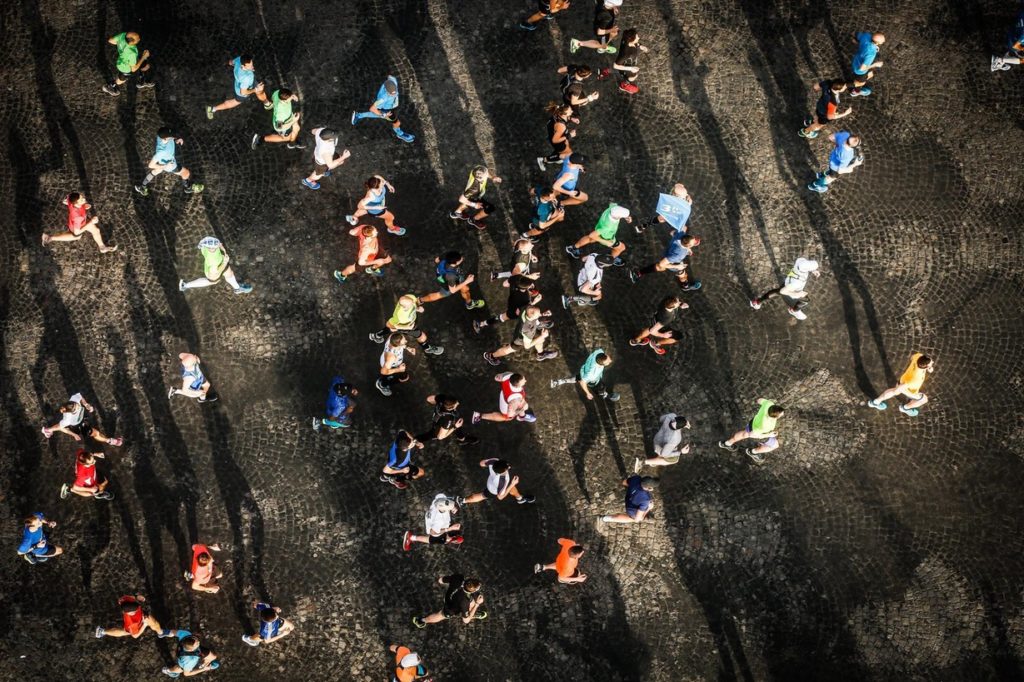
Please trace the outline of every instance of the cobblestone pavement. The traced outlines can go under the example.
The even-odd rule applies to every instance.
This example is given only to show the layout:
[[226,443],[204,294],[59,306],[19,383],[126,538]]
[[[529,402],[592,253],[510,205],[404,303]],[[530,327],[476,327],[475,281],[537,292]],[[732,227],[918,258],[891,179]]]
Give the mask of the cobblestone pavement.
[[[526,188],[543,178],[532,159],[546,150],[543,105],[558,95],[556,67],[571,60],[603,66],[606,55],[568,55],[569,37],[590,37],[591,10],[584,0],[531,35],[516,30],[525,1],[135,2],[124,0],[14,0],[3,4],[2,200],[2,492],[1,648],[5,678],[114,680],[158,675],[173,651],[163,640],[94,640],[93,628],[115,623],[117,596],[141,590],[162,622],[197,631],[224,659],[217,679],[386,679],[392,640],[416,647],[440,680],[1019,679],[1024,651],[1024,587],[1021,534],[1024,440],[1021,333],[1022,71],[989,72],[988,60],[1013,18],[1013,3],[982,0],[829,3],[794,0],[626,1],[620,25],[637,27],[652,52],[641,59],[640,94],[630,97],[601,82],[574,146],[592,159],[582,185],[592,198],[539,245],[546,302],[569,290],[576,269],[561,248],[589,230],[608,200],[650,216],[659,192],[682,180],[696,199],[690,229],[703,238],[694,265],[705,289],[685,294],[684,341],[662,358],[626,343],[674,284],[663,274],[631,286],[620,268],[606,273],[607,300],[595,308],[556,309],[553,337],[561,358],[541,365],[514,356],[508,366],[526,372],[538,423],[476,426],[481,446],[429,445],[420,456],[428,475],[403,492],[376,481],[395,429],[422,430],[429,422],[428,394],[454,391],[468,410],[493,407],[498,388],[480,354],[509,339],[511,325],[476,336],[456,301],[431,302],[420,320],[446,354],[411,359],[413,379],[385,400],[373,388],[379,347],[366,340],[402,293],[431,291],[434,256],[457,247],[483,276],[511,258],[510,236],[530,214]],[[863,135],[866,163],[823,196],[804,190],[828,152],[828,142],[797,137],[815,79],[839,75],[849,62],[857,29],[887,33],[875,95],[854,101],[848,128]],[[312,152],[248,145],[253,132],[269,132],[269,114],[250,104],[207,120],[202,107],[230,96],[229,58],[248,50],[271,89],[286,83],[300,95],[304,126],[334,124],[353,155],[316,194],[301,187]],[[114,502],[58,498],[76,447],[66,436],[45,441],[38,428],[76,390],[96,404],[102,427],[127,439],[100,467],[111,476]],[[481,456],[510,458],[537,505],[481,504],[460,513],[467,541],[462,548],[400,548],[402,530],[417,528],[434,493],[464,494],[481,486]],[[383,277],[336,284],[330,274],[355,254],[343,221],[371,173],[382,173],[399,189],[391,204],[408,237],[382,239],[398,260]],[[659,415],[671,409],[691,418],[694,452],[661,474],[653,521],[640,527],[604,527],[596,517],[622,510],[620,481],[650,443]],[[482,578],[490,616],[485,622],[413,628],[409,618],[437,607],[436,576],[454,570]],[[782,447],[762,468],[714,446],[751,416],[758,396],[783,402]],[[862,401],[892,384],[916,349],[936,357],[927,405],[918,419],[866,409]],[[107,36],[136,29],[151,52],[157,86],[112,98],[99,91],[112,63]],[[165,176],[146,199],[130,191],[144,173],[156,129],[166,123],[187,140],[179,158],[208,189],[189,199]],[[471,166],[483,160],[504,178],[489,229],[478,237],[446,218]],[[746,299],[777,284],[799,254],[821,260],[807,322],[793,320],[776,300],[755,314]],[[63,226],[62,196],[83,189],[118,253],[101,256],[90,241],[40,247],[40,234]],[[200,274],[195,244],[208,233],[221,237],[251,295],[237,298],[223,285],[180,293],[176,283]],[[609,351],[620,403],[585,402],[571,385],[549,390],[548,380],[569,374],[598,345]],[[34,568],[15,558],[20,516],[37,509],[56,519],[64,557]],[[419,138],[404,146],[377,121],[348,125],[349,111],[364,109],[388,71],[400,78],[403,126]],[[353,429],[316,434],[309,426],[336,371],[363,389]],[[180,576],[195,540],[223,543],[224,590],[215,596],[190,594]],[[198,352],[222,399],[208,406],[165,395],[180,351]],[[297,625],[296,633],[267,649],[243,646],[253,597],[273,599]],[[562,535],[586,545],[584,586],[559,586],[531,566],[552,560]],[[627,258],[641,266],[659,255],[665,234],[626,230]],[[504,290],[486,281],[476,286],[494,312],[505,308]]]

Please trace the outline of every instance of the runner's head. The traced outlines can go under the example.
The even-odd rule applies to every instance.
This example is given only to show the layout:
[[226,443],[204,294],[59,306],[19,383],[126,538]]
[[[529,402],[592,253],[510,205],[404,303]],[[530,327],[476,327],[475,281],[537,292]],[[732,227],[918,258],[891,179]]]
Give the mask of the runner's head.
[[410,450],[414,445],[416,441],[412,435],[406,431],[401,431],[396,438],[396,444],[399,450],[406,451]]
[[396,332],[391,334],[387,339],[387,343],[390,347],[395,348],[401,348],[407,346],[407,340],[404,334]]
[[520,239],[516,241],[514,247],[517,252],[524,253],[528,253],[532,251],[534,245],[532,241],[528,239]]
[[345,382],[337,382],[333,387],[335,394],[340,397],[346,396],[350,394],[352,389],[351,385]]
[[670,423],[670,427],[674,430],[688,429],[691,428],[690,422],[684,417],[680,416],[676,416]]
[[481,589],[482,585],[479,580],[474,578],[470,578],[465,580],[463,584],[463,588],[466,592],[471,594],[477,592]]
[[592,70],[589,66],[585,65],[580,65],[575,67],[574,74],[576,78],[580,80],[584,80],[588,78],[592,75]]
[[392,76],[388,76],[388,77],[384,84],[385,91],[390,95],[395,95],[397,92],[397,84]]
[[123,614],[131,615],[135,613],[139,610],[140,606],[135,599],[131,599],[122,603],[121,608]]
[[182,649],[189,652],[193,651],[199,647],[199,642],[198,638],[193,635],[190,635],[180,640],[180,645]]
[[131,45],[137,45],[141,39],[139,34],[135,32],[127,32],[125,38],[126,36],[126,42]]
[[569,161],[571,165],[584,166],[586,162],[586,158],[583,154],[577,153],[572,153],[569,157]]
[[333,141],[337,141],[339,137],[339,134],[337,130],[329,128],[325,128],[320,131],[319,136],[322,140],[330,142]]
[[442,259],[448,266],[456,266],[462,263],[464,256],[460,252],[456,251],[450,251],[445,253]]
[[584,551],[584,547],[577,545],[573,545],[568,551],[569,556],[574,558],[578,558],[583,555]]
[[773,405],[768,409],[767,414],[769,417],[776,418],[782,416],[784,413],[784,409],[781,405],[775,404],[777,405]]
[[692,235],[684,235],[679,240],[682,245],[687,248],[691,249],[701,243],[700,238]]
[[850,135],[845,142],[847,146],[855,148],[859,146],[861,142],[861,138],[856,135]]
[[655,490],[658,486],[658,479],[648,476],[644,476],[641,480],[641,485],[643,489],[647,491],[651,491]]
[[278,91],[278,96],[280,101],[288,100],[294,97],[294,93],[290,89],[281,87]]
[[845,81],[838,80],[831,82],[830,89],[831,91],[837,93],[842,93],[847,89],[847,85]]
[[212,557],[209,553],[204,551],[199,554],[196,559],[198,566],[205,566],[209,565],[212,561]]
[[546,202],[551,201],[555,198],[555,190],[551,187],[545,187],[540,191],[540,196],[541,200]]
[[482,165],[477,165],[472,169],[473,176],[476,180],[481,181],[489,177],[489,171],[487,167]]
[[73,401],[69,401],[64,404],[60,407],[60,412],[65,413],[72,412],[76,410],[79,405],[80,404]]
[[417,305],[417,298],[413,295],[407,294],[402,296],[401,296],[398,302],[399,306],[406,309],[415,308]]
[[442,513],[450,513],[458,511],[458,506],[454,500],[443,494],[439,494],[434,500],[432,504],[436,510]]
[[365,181],[364,186],[368,189],[378,189],[383,183],[381,179],[377,176],[373,176]]
[[876,33],[872,35],[872,41],[875,45],[879,46],[885,43],[885,38],[884,34],[880,33]]
[[932,360],[929,356],[923,355],[917,359],[917,366],[922,369],[926,369],[932,365]]
[[68,204],[77,206],[85,203],[85,199],[83,195],[79,192],[72,192],[67,196],[67,200]]
[[603,366],[607,366],[611,364],[612,360],[610,356],[605,353],[600,353],[596,356],[595,360],[599,365]]
[[672,310],[676,308],[681,304],[681,300],[676,296],[668,296],[663,298],[660,304],[660,308],[666,310]]
[[173,130],[169,126],[164,126],[158,129],[157,134],[158,138],[163,140],[170,139],[175,137]]
[[77,461],[85,465],[92,465],[95,461],[93,454],[83,449],[78,451],[77,456]]
[[514,373],[510,375],[508,380],[512,386],[519,388],[526,384],[526,377],[518,373]]
[[594,261],[597,266],[602,269],[610,267],[614,264],[614,257],[608,254],[600,254],[595,257]]
[[625,44],[632,46],[634,46],[639,43],[639,37],[638,32],[634,29],[628,29],[623,33],[623,37],[622,39]]
[[277,619],[278,615],[275,609],[268,607],[260,610],[260,618],[263,623],[274,623]]
[[248,54],[242,54],[239,58],[240,63],[243,69],[249,70],[253,70],[254,68],[252,55]]
[[363,237],[371,238],[377,236],[377,231],[375,227],[371,225],[364,225],[361,232]]
[[42,521],[39,517],[35,515],[31,515],[24,518],[24,525],[28,528],[34,530],[38,528],[42,525]]

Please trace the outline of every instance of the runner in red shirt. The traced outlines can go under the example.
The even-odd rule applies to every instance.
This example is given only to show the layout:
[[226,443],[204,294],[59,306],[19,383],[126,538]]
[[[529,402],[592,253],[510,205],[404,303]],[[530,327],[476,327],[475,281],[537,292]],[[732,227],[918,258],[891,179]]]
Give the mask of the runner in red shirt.
[[76,476],[73,485],[63,484],[60,493],[61,499],[66,499],[70,493],[85,497],[91,497],[101,500],[113,500],[113,493],[106,491],[109,481],[96,472],[96,456],[103,457],[103,453],[91,453],[83,449],[79,449],[76,454]]
[[338,282],[343,283],[361,267],[366,273],[378,277],[384,276],[381,267],[392,262],[392,257],[379,248],[378,231],[371,225],[360,225],[348,230],[348,234],[358,237],[359,245],[356,263],[349,265],[342,270],[337,270],[332,274]]
[[501,384],[499,399],[499,411],[486,413],[474,412],[472,416],[472,422],[476,424],[483,420],[502,422],[515,420],[529,422],[535,422],[537,418],[529,408],[525,390],[526,379],[522,374],[507,372],[495,375],[495,380]]
[[148,629],[154,631],[158,637],[165,638],[177,637],[179,631],[172,629],[164,630],[158,621],[149,613],[144,605],[146,600],[141,594],[121,596],[117,601],[121,609],[123,622],[123,627],[106,629],[98,626],[95,631],[95,638],[101,638],[108,636],[120,638],[128,636],[137,639]]
[[191,581],[191,588],[197,591],[211,593],[219,593],[220,587],[215,581],[224,575],[216,568],[211,551],[220,551],[220,546],[216,544],[209,545],[199,544],[192,545],[193,556],[191,570],[184,573],[185,579]]
[[109,246],[105,244],[98,226],[98,216],[88,218],[87,213],[91,206],[80,192],[73,192],[66,196],[62,203],[68,207],[68,232],[52,235],[42,234],[42,244],[46,245],[52,242],[79,241],[85,233],[89,233],[97,244],[101,253],[109,253],[117,250],[118,246]]

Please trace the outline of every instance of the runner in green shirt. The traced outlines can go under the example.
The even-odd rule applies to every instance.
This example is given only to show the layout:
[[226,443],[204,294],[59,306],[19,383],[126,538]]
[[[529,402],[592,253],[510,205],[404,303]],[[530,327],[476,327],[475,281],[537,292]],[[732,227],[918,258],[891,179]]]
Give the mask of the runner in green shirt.
[[300,129],[299,121],[302,113],[293,112],[293,103],[298,101],[298,96],[286,88],[281,88],[273,92],[270,100],[272,112],[272,124],[276,132],[274,134],[262,135],[255,133],[251,142],[251,146],[254,151],[260,143],[285,143],[289,149],[305,149],[306,145],[296,142]]
[[141,40],[139,34],[132,32],[123,32],[108,39],[108,43],[116,46],[118,54],[116,62],[117,72],[112,80],[103,86],[102,90],[112,96],[118,96],[120,92],[119,86],[123,85],[140,71],[142,72],[136,84],[137,89],[151,88],[155,86],[149,76],[150,64],[146,63],[150,55],[148,50],[143,51],[140,57],[137,46]]
[[581,255],[580,249],[592,243],[598,243],[610,247],[615,266],[621,266],[625,263],[620,257],[627,247],[616,239],[620,221],[624,219],[628,223],[633,223],[628,209],[611,202],[608,207],[601,215],[593,231],[579,240],[573,245],[565,247],[568,254],[575,259],[579,259]]
[[382,343],[394,332],[403,332],[406,337],[415,339],[423,349],[426,354],[439,355],[444,352],[444,346],[428,343],[427,335],[422,331],[416,328],[417,314],[424,311],[418,298],[412,294],[407,294],[400,297],[391,316],[380,331],[369,334],[369,338],[376,343]]
[[727,440],[718,442],[719,447],[731,451],[736,451],[735,443],[742,440],[751,439],[763,441],[759,445],[753,448],[745,448],[744,451],[757,465],[765,462],[764,454],[777,449],[780,445],[776,430],[778,420],[784,413],[784,408],[770,399],[758,399],[759,409],[753,418],[743,430],[738,431]]
[[219,239],[207,236],[197,245],[204,262],[204,277],[188,282],[179,279],[179,291],[184,291],[191,288],[201,288],[210,286],[223,278],[232,288],[235,294],[249,294],[253,289],[252,285],[239,283],[229,265],[230,259]]

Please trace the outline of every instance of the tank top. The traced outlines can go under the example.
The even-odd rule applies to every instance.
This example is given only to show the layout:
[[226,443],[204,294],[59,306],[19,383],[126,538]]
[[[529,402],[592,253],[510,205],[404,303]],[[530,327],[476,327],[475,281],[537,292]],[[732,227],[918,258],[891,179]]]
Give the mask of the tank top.
[[500,407],[502,413],[507,413],[510,400],[520,398],[524,401],[526,398],[525,388],[516,388],[511,385],[510,378],[506,378],[501,383]]
[[385,209],[386,205],[386,197],[387,189],[386,185],[382,185],[381,187],[375,190],[369,190],[370,199],[366,202],[365,207],[367,211],[381,211]]
[[563,161],[560,172],[559,179],[567,173],[571,175],[571,179],[563,184],[562,188],[566,190],[575,190],[579,177],[580,168],[576,167],[574,168],[570,167],[570,158],[566,157]]
[[386,362],[386,357],[389,352],[393,354],[395,358],[390,365],[386,365],[390,369],[394,369],[402,365],[404,361],[405,346],[397,347],[392,347],[387,341],[385,344],[384,349],[380,358],[380,363],[381,367],[384,367]]
[[411,329],[414,327],[417,315],[417,311],[415,306],[409,309],[404,308],[397,302],[392,317],[387,321],[395,327],[399,329]]
[[191,369],[187,368],[184,364],[182,365],[181,374],[183,378],[188,378],[192,380],[191,383],[202,382],[205,378],[200,368],[199,363],[196,363]]

